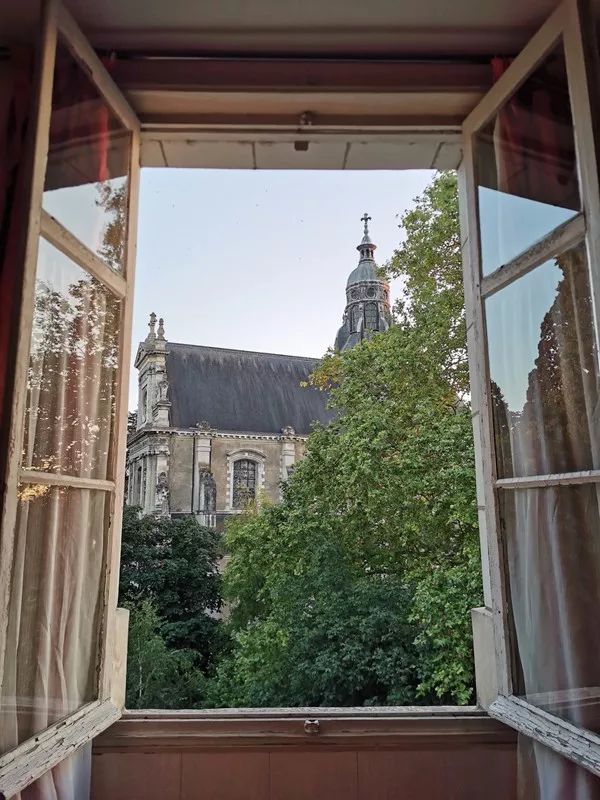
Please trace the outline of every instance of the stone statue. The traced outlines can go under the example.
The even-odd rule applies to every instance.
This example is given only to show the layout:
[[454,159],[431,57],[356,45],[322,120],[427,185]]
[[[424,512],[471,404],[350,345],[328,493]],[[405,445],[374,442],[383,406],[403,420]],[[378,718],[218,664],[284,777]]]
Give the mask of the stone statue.
[[216,484],[212,471],[208,470],[202,470],[199,477],[200,481],[200,488],[201,506],[200,511],[207,513],[214,513],[216,510]]
[[169,516],[169,493],[168,478],[166,472],[160,472],[157,478],[156,491],[156,502],[155,504],[157,513],[161,516]]
[[169,385],[167,381],[163,379],[159,382],[158,387],[158,398],[159,402],[163,402],[167,400],[167,394]]

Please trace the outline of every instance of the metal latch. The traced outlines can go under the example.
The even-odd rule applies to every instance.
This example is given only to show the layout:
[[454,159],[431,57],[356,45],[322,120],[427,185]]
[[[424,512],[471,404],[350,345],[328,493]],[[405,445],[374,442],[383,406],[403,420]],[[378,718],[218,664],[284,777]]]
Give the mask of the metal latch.
[[306,719],[304,722],[304,730],[306,734],[313,735],[318,735],[320,732],[320,723],[318,719]]

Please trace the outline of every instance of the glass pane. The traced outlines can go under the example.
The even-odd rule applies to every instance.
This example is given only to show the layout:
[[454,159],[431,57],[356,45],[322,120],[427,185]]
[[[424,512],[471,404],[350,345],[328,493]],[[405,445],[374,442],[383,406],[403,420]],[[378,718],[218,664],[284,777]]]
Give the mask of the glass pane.
[[27,468],[100,479],[108,478],[110,445],[115,418],[120,302],[97,281],[45,240],[40,238],[28,385],[23,465]]
[[7,751],[98,696],[96,670],[103,593],[103,563],[109,496],[106,492],[22,484],[15,533],[15,545],[9,603],[7,647],[0,707],[0,751]]
[[119,271],[123,269],[126,232],[131,134],[124,128],[102,98],[98,91],[64,45],[58,45],[56,56],[50,130],[50,143],[42,207],[110,266]]
[[520,668],[519,691],[528,701],[580,726],[600,733],[600,626],[598,622],[600,599],[600,485],[584,485],[507,491],[500,491],[500,511],[507,550],[511,604]]
[[[483,275],[488,274],[514,258],[559,225],[577,214],[580,209],[572,119],[563,49],[562,45],[554,51],[524,83],[484,129],[475,136],[476,171],[477,175],[482,269]],[[497,78],[506,65],[496,58],[494,65]]]
[[251,460],[241,459],[234,462],[233,487],[233,507],[237,509],[243,509],[256,497],[256,462]]
[[522,277],[485,301],[498,477],[506,477],[569,472],[600,468],[598,437],[600,429],[598,386],[599,379],[586,255],[582,244]]

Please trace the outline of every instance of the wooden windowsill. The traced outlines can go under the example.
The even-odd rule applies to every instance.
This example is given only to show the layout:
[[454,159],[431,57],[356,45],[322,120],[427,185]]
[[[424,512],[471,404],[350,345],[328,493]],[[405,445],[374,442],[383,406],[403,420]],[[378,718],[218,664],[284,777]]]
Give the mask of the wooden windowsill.
[[447,744],[459,746],[471,743],[512,744],[516,739],[516,733],[475,707],[406,707],[362,708],[233,709],[201,711],[180,711],[150,710],[125,712],[120,720],[94,741],[95,753],[126,750],[205,750],[250,747],[254,749],[272,749],[276,747],[356,748],[405,747]]

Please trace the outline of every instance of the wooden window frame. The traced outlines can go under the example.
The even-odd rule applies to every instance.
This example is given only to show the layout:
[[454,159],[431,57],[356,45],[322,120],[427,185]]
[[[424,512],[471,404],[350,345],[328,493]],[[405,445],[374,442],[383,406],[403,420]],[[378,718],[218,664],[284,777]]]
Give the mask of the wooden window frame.
[[[484,300],[557,254],[584,241],[587,249],[594,314],[596,347],[599,342],[600,279],[600,202],[597,166],[597,147],[590,106],[595,101],[590,92],[592,71],[596,58],[591,9],[579,0],[564,0],[548,20],[466,119],[463,126],[463,161],[459,169],[459,196],[461,211],[461,243],[463,254],[466,317],[472,392],[473,418],[482,506],[480,518],[485,529],[482,549],[487,555],[497,677],[497,696],[488,709],[490,715],[545,745],[596,775],[600,775],[600,737],[593,732],[580,728],[515,695],[513,688],[514,644],[511,639],[507,569],[498,508],[498,491],[562,485],[600,483],[600,470],[499,479],[496,467]],[[475,137],[559,42],[563,44],[573,119],[578,175],[583,211],[541,239],[515,258],[486,276],[482,276],[475,166]]]
[[[139,126],[136,117],[68,13],[54,0],[45,4],[44,36],[41,50],[34,152],[35,157],[31,189],[13,413],[8,460],[6,501],[2,511],[2,531],[13,531],[16,512],[16,487],[19,480],[29,476],[19,468],[25,401],[25,374],[28,361],[39,234],[49,239],[76,261],[85,259],[85,268],[104,282],[111,279],[111,291],[123,291],[125,300],[121,328],[119,407],[116,431],[118,445],[114,477],[103,490],[122,494],[125,470],[123,454],[127,422],[126,405],[129,360],[139,172]],[[590,67],[581,48],[584,34],[592,35],[592,26],[582,27],[576,0],[566,0],[464,123],[464,158],[459,174],[466,299],[476,444],[486,455],[479,463],[480,485],[484,491],[486,540],[483,553],[489,552],[493,618],[499,681],[498,697],[490,707],[491,715],[558,751],[600,775],[600,739],[548,714],[512,695],[505,577],[501,554],[495,490],[502,485],[495,475],[489,394],[481,377],[487,374],[483,300],[536,265],[535,261],[557,244],[549,241],[519,265],[515,259],[483,280],[467,265],[480,263],[477,227],[468,222],[476,220],[477,202],[474,192],[473,134],[514,91],[520,74],[523,81],[560,38],[564,40],[568,71],[582,78],[570,86],[573,111],[584,123],[576,129],[579,169],[587,174],[583,214],[566,224],[567,236],[580,237],[577,226],[588,220],[586,239],[591,264],[599,264],[600,222],[595,151],[591,123],[581,112],[587,108]],[[59,30],[112,109],[132,131],[127,258],[124,274],[106,273],[106,265],[41,210],[48,141],[55,47]],[[119,650],[127,629],[116,608],[118,580],[121,503],[114,507],[109,531],[110,557],[106,570],[106,620],[103,628],[100,697],[0,758],[0,793],[13,795],[119,718],[123,702],[123,649]],[[11,541],[4,535],[0,541],[0,671],[3,664]],[[592,471],[567,475],[535,476],[517,481],[567,483],[596,481],[599,476]],[[420,708],[417,716],[435,717],[438,708]],[[305,712],[283,708],[274,713],[289,717]],[[215,724],[209,712],[198,712],[191,716]],[[255,709],[248,716],[255,721],[270,710]],[[377,718],[378,709],[363,710],[366,718]],[[318,709],[319,716],[327,719],[333,710]],[[598,284],[594,282],[595,304],[598,309]],[[451,713],[461,716],[463,709],[456,707]],[[335,716],[344,716],[344,710],[335,710]],[[72,485],[77,480],[62,476]],[[52,476],[55,486],[60,476]]]
[[[0,677],[4,666],[12,559],[17,511],[17,488],[20,483],[39,483],[108,492],[112,498],[103,567],[102,588],[104,612],[98,633],[99,641],[97,698],[0,756],[0,796],[10,798],[117,720],[123,710],[127,633],[127,613],[117,608],[123,492],[125,476],[125,450],[136,243],[140,160],[140,126],[137,118],[70,14],[58,0],[48,0],[43,4],[42,27],[34,102],[33,164],[29,189],[29,213],[27,219],[22,291],[14,387],[0,543]],[[21,468],[21,457],[24,434],[30,342],[32,330],[39,238],[45,239],[100,282],[112,295],[121,301],[115,418],[109,480],[98,480]],[[59,40],[67,47],[107,105],[131,135],[125,260],[122,273],[116,272],[41,207],[48,155],[53,83],[56,51]]]

